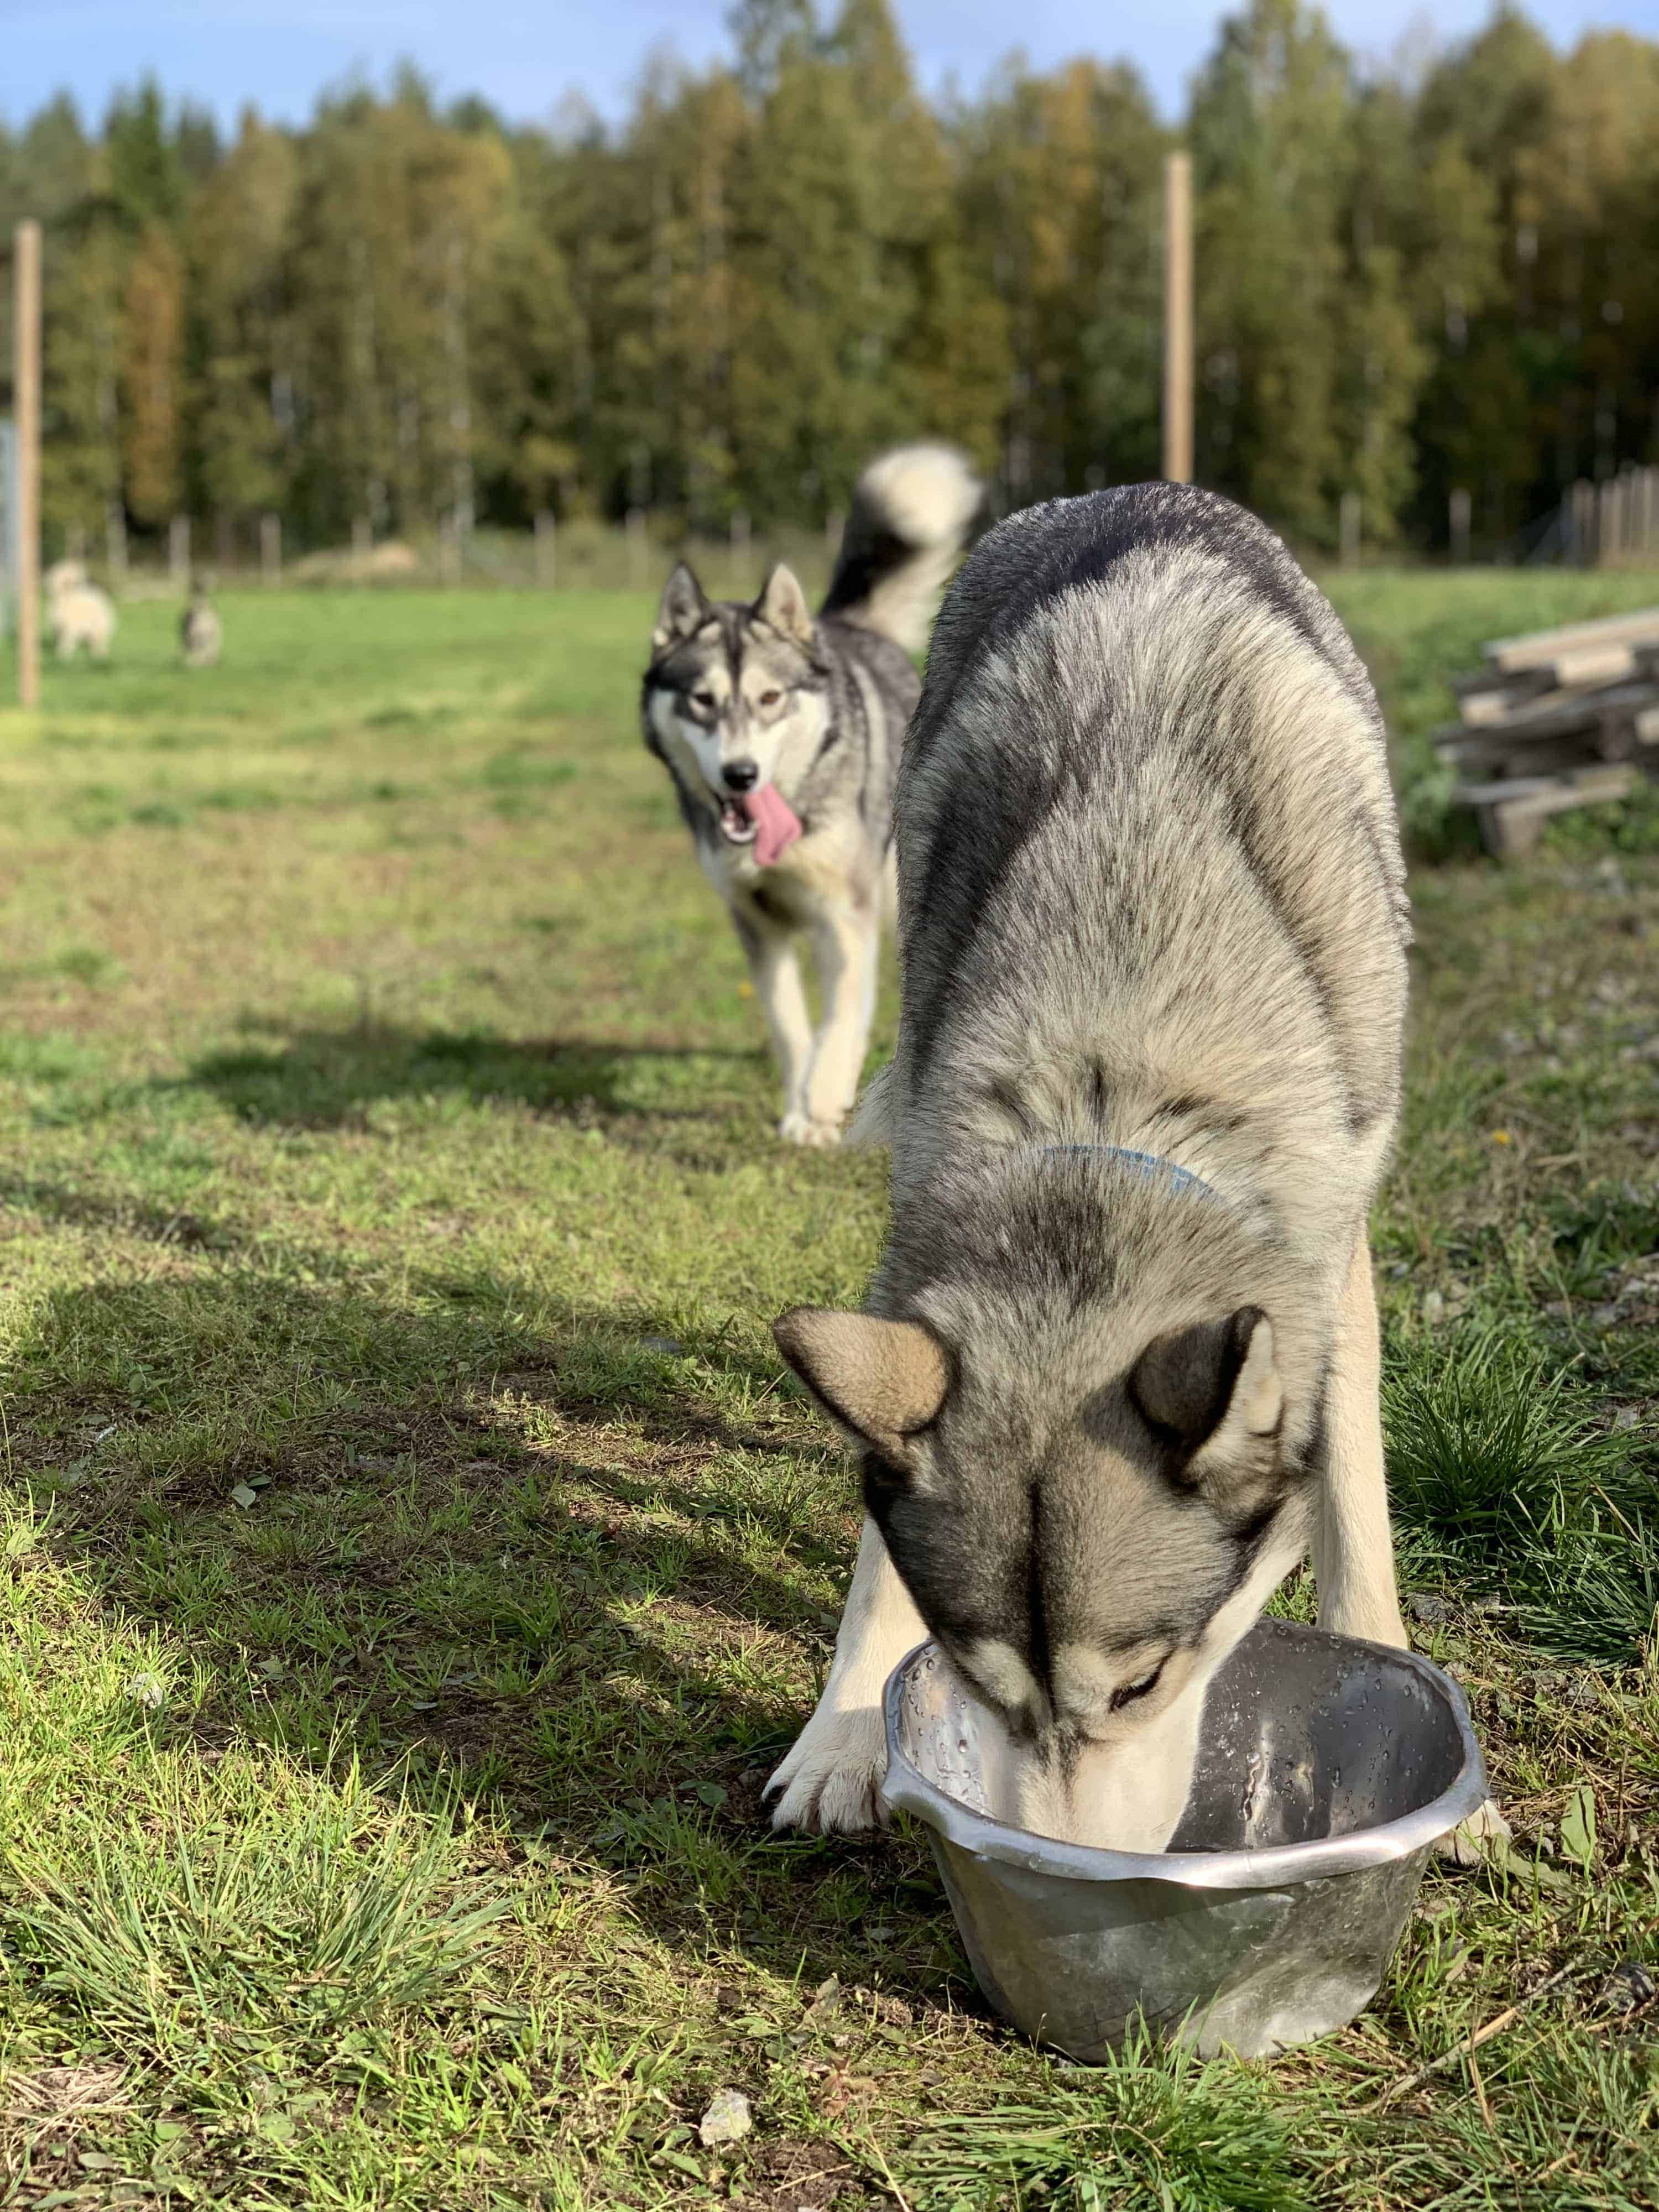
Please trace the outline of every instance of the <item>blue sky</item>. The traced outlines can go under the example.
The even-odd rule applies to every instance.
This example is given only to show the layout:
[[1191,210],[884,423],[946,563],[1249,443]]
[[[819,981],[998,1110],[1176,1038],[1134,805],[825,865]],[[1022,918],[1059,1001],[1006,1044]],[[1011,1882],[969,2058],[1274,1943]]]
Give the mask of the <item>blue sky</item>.
[[[95,117],[115,88],[153,70],[173,95],[189,94],[231,120],[245,100],[283,119],[302,118],[319,89],[360,71],[378,81],[400,55],[413,58],[447,97],[476,90],[517,120],[544,117],[573,89],[616,113],[653,45],[668,46],[694,63],[723,50],[727,0],[0,0],[0,117],[15,123],[64,87]],[[1202,0],[1122,0],[1115,6],[1056,0],[898,0],[898,14],[927,82],[937,86],[951,73],[969,90],[1015,45],[1042,66],[1079,52],[1133,58],[1146,73],[1166,112],[1178,112],[1187,77],[1207,48],[1222,9]],[[1419,0],[1329,0],[1328,11],[1346,40],[1362,53],[1384,55],[1431,19]],[[1617,25],[1659,36],[1659,0],[1537,0],[1529,11],[1562,44],[1588,27]],[[1443,40],[1479,27],[1490,0],[1436,0],[1431,21]]]

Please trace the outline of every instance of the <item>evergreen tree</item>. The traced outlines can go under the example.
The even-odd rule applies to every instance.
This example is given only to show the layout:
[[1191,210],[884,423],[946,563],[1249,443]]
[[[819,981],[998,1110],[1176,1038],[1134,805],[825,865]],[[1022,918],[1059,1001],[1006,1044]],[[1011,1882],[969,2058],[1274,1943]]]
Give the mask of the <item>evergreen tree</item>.
[[182,489],[184,270],[179,250],[165,226],[154,222],[144,230],[127,274],[125,303],[125,483],[127,505],[141,524],[162,526],[178,511]]
[[338,533],[361,518],[375,528],[419,529],[440,521],[466,527],[477,507],[471,340],[480,287],[512,185],[512,160],[499,137],[462,136],[439,120],[419,80],[407,76],[388,102],[360,93],[324,107],[302,147],[289,264],[293,298],[294,412],[305,428],[297,494],[313,530]]
[[[940,328],[940,312],[967,289],[951,200],[951,166],[943,131],[918,94],[885,0],[849,0],[826,35],[781,40],[775,80],[760,100],[736,162],[732,198],[740,252],[733,276],[732,413],[738,479],[746,504],[761,514],[802,511],[814,517],[844,507],[855,477],[873,450],[914,430],[951,331]],[[988,392],[969,411],[990,413]]]
[[133,222],[176,226],[185,211],[189,181],[178,143],[168,127],[161,91],[154,79],[146,79],[136,94],[118,96],[105,125],[104,144],[110,193]]
[[1155,474],[1158,470],[1161,294],[1157,231],[1164,137],[1144,87],[1132,71],[1078,62],[1045,78],[1006,71],[983,106],[959,121],[968,234],[977,247],[984,283],[1002,308],[1008,369],[1003,398],[1004,496],[1008,504]]
[[1348,64],[1322,15],[1299,0],[1252,0],[1246,12],[1223,23],[1218,49],[1196,85],[1190,125],[1198,191],[1199,349],[1204,375],[1199,418],[1199,474],[1308,540],[1330,542],[1336,500],[1353,471],[1341,418],[1343,242],[1340,214],[1350,196],[1354,152],[1352,86]]
[[42,512],[49,544],[92,546],[100,539],[121,497],[120,374],[125,331],[125,289],[134,238],[133,227],[110,198],[104,153],[86,138],[71,104],[60,100],[34,121],[17,150],[18,211],[44,219]]
[[[580,344],[568,271],[556,240],[538,220],[520,161],[509,150],[509,169],[469,309],[474,401],[474,446],[483,507],[503,520],[522,524],[551,500],[578,468],[579,453],[572,436],[571,399]],[[484,133],[502,149],[501,135],[492,128]]]
[[287,399],[292,386],[286,315],[286,251],[297,186],[298,159],[288,135],[264,125],[252,110],[244,114],[235,145],[205,176],[193,204],[189,233],[193,471],[198,505],[229,527],[239,519],[285,505],[288,473],[294,461],[294,424]]

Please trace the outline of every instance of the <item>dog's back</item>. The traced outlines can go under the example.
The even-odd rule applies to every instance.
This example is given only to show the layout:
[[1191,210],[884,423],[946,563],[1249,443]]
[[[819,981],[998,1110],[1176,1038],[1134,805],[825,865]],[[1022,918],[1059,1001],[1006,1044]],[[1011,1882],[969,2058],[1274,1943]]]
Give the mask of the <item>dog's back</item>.
[[992,531],[965,564],[943,608],[901,772],[896,812],[905,1002],[899,1061],[884,1108],[895,1142],[895,1198],[959,1142],[1109,1139],[1180,1155],[1219,1186],[1251,1182],[1315,1243],[1331,1225],[1310,1167],[1324,1163],[1328,1200],[1347,1213],[1374,1188],[1396,1104],[1408,925],[1382,724],[1370,683],[1336,617],[1270,532],[1228,501],[1186,487],[1145,486],[1036,507]]

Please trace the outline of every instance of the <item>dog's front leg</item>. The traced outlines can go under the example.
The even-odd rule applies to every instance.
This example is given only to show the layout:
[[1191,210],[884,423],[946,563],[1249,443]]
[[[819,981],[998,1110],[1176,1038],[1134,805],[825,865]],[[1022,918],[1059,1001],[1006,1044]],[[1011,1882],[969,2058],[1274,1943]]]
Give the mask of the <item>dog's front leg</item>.
[[799,1129],[805,1119],[804,1093],[812,1054],[812,1032],[794,940],[790,933],[735,908],[733,917],[765,1018],[782,1080],[783,1110],[778,1128],[784,1138],[799,1140]]
[[[1406,1650],[1410,1644],[1400,1611],[1389,1516],[1380,1409],[1380,1342],[1368,1239],[1361,1234],[1350,1267],[1336,1335],[1328,1413],[1329,1438],[1324,1493],[1315,1528],[1313,1552],[1322,1627]],[[1479,1862],[1487,1846],[1510,1836],[1509,1825],[1492,1798],[1439,1845],[1440,1855],[1462,1864]]]
[[768,1797],[776,1796],[772,1825],[825,1832],[868,1829],[881,1818],[878,1791],[885,1769],[885,1742],[882,1702],[885,1683],[897,1662],[927,1637],[927,1629],[893,1565],[878,1528],[866,1516],[828,1681],[809,1722],[766,1786]]
[[1361,1638],[1403,1649],[1409,1644],[1399,1607],[1387,1495],[1380,1406],[1380,1341],[1368,1238],[1362,1231],[1352,1256],[1338,1316],[1328,1409],[1328,1448],[1323,1492],[1314,1528],[1313,1549],[1320,1626],[1336,1633]]
[[823,1016],[805,1085],[805,1106],[808,1126],[800,1140],[818,1145],[836,1144],[857,1091],[873,1018],[879,946],[878,911],[847,906],[833,909],[820,921],[813,933],[823,1000]]

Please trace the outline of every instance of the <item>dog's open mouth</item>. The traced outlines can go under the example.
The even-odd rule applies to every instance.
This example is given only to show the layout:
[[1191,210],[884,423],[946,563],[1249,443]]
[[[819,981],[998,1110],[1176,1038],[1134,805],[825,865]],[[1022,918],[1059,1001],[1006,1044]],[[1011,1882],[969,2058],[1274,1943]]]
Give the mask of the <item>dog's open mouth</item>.
[[801,822],[770,782],[726,799],[720,808],[720,821],[722,835],[733,845],[753,846],[756,861],[762,866],[770,866],[803,833]]

